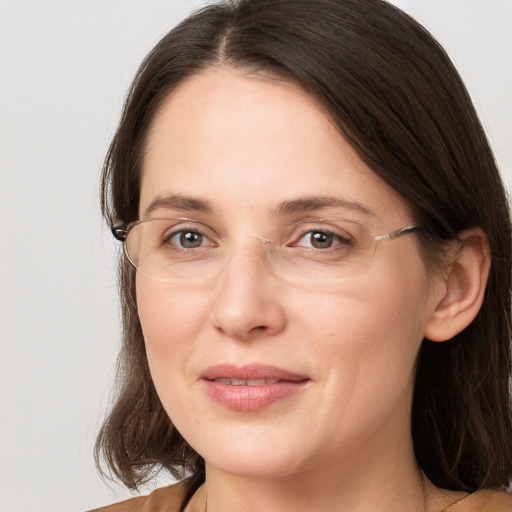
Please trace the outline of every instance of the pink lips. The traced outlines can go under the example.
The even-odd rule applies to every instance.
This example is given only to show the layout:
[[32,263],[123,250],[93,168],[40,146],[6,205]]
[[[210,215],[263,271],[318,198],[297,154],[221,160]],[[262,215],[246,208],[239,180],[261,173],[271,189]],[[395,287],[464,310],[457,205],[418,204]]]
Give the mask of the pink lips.
[[307,377],[274,366],[258,364],[251,364],[243,366],[239,366],[228,364],[221,364],[209,368],[201,374],[201,378],[210,397],[222,405],[233,410],[247,412],[257,411],[266,407],[279,400],[294,394],[301,390],[309,380]]

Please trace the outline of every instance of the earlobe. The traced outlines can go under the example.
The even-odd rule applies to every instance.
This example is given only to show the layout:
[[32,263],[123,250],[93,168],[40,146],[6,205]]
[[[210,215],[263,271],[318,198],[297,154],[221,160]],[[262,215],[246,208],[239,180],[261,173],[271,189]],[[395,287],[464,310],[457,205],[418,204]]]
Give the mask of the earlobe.
[[488,239],[485,233],[481,228],[475,227],[460,233],[459,239],[443,277],[443,282],[436,302],[435,309],[428,320],[425,329],[424,337],[432,341],[439,342],[449,340],[468,326],[476,316],[482,304],[491,263],[491,257]]

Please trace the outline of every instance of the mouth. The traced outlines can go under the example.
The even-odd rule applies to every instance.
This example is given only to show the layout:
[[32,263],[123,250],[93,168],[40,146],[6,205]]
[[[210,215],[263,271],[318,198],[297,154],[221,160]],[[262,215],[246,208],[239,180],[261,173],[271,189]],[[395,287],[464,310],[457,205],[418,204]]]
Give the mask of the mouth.
[[235,411],[246,412],[254,412],[268,407],[278,401],[289,398],[303,390],[310,379],[306,376],[273,366],[258,364],[240,366],[228,364],[209,367],[201,376],[201,380],[205,388],[207,396],[222,406]]

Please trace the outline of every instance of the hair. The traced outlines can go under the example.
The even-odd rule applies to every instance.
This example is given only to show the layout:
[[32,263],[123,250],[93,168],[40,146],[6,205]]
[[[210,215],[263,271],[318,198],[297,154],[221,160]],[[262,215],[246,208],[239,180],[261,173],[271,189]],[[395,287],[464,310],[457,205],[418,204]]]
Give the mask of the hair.
[[[412,433],[416,458],[428,478],[438,487],[466,491],[508,485],[512,470],[512,427],[509,392],[511,315],[511,229],[507,197],[491,150],[466,89],[446,53],[425,28],[403,12],[382,0],[239,0],[210,5],[192,14],[167,34],[143,60],[126,99],[121,120],[105,159],[102,181],[102,205],[104,217],[128,223],[138,219],[141,171],[148,133],[156,113],[169,93],[191,76],[219,66],[275,76],[298,85],[315,98],[364,162],[411,205],[417,223],[425,228],[417,233],[426,263],[435,262],[445,243],[467,228],[480,226],[489,238],[492,262],[483,304],[475,320],[462,332],[444,344],[424,340],[419,354],[412,410]],[[103,458],[112,474],[132,489],[148,481],[161,468],[180,478],[188,474],[188,496],[204,481],[204,461],[178,433],[160,402],[151,379],[136,305],[134,270],[125,260],[120,261],[119,278],[123,323],[123,338],[118,367],[117,395],[96,442],[96,463]]]

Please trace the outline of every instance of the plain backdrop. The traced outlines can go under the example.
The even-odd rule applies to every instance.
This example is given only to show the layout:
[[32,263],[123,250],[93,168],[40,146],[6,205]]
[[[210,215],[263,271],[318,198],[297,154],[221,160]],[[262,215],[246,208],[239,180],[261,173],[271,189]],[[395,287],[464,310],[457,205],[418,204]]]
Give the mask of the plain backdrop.
[[[117,245],[99,216],[98,183],[102,160],[115,128],[125,93],[141,59],[170,27],[203,2],[180,0],[0,0],[0,511],[78,512],[131,496],[120,487],[105,485],[95,471],[92,453],[94,439],[109,398],[119,340],[119,314],[114,275]],[[507,183],[512,182],[512,0],[395,0],[397,4],[422,22],[443,44],[457,64],[483,120]]]

